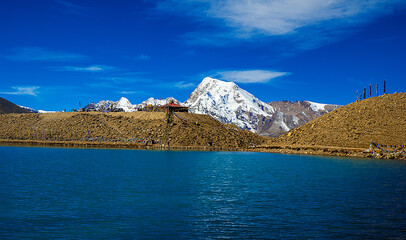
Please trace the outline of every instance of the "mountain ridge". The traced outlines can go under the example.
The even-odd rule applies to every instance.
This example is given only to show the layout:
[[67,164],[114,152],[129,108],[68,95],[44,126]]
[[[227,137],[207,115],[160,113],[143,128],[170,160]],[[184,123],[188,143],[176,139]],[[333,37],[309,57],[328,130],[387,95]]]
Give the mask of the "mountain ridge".
[[[234,83],[230,82],[225,82],[220,80],[207,77],[201,82],[191,94],[189,98],[184,104],[190,107],[190,112],[210,115],[223,123],[232,123],[243,129],[246,129],[264,136],[276,137],[286,132],[339,107],[339,105],[324,104],[307,101],[300,101],[292,103],[288,101],[279,101],[267,103],[260,100]],[[288,108],[299,108],[295,105],[303,105],[295,112],[291,112]],[[291,105],[291,107],[287,106],[283,108],[280,106],[282,102],[286,105]]]
[[190,95],[188,99],[183,103],[172,97],[164,99],[156,99],[152,97],[138,104],[132,104],[126,97],[121,97],[118,101],[102,100],[97,103],[90,103],[84,107],[84,111],[116,111],[133,112],[153,106],[163,106],[171,101],[177,104],[188,106],[191,113],[206,114],[211,116],[223,123],[233,124],[242,129],[247,130],[265,136],[277,137],[288,131],[304,124],[318,117],[339,107],[338,105],[324,104],[307,101],[299,101],[295,102],[285,101],[276,101],[268,103],[262,101],[233,82],[227,82],[212,78],[206,76]]

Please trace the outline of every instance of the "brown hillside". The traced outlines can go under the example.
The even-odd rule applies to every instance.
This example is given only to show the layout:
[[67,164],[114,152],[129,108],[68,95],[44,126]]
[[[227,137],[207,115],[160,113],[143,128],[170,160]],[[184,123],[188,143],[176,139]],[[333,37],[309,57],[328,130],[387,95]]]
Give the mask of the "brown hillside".
[[[12,114],[0,115],[0,139],[34,140],[49,141],[72,141],[115,142],[141,144],[151,144],[160,145],[165,142],[166,116],[164,112],[102,113],[98,112],[86,113],[64,113],[31,114]],[[169,136],[171,146],[190,146],[228,148],[243,148],[262,143],[264,138],[245,130],[239,129],[233,125],[222,124],[208,115],[204,115],[187,113],[177,113],[173,118],[173,125],[171,128]]]
[[285,144],[311,145],[324,146],[349,147],[367,148],[370,144],[371,136],[375,143],[394,145],[399,145],[406,144],[406,93],[394,93],[396,94],[384,95],[355,102],[337,109],[285,134],[275,141]]
[[5,99],[0,97],[0,114],[15,113],[30,113],[32,112],[28,110],[20,107],[17,105]]

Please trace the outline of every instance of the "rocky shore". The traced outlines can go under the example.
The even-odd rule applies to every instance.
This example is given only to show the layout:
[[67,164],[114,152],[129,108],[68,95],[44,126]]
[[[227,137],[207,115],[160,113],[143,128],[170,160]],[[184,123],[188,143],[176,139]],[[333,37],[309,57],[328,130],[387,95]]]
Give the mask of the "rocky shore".
[[[55,147],[91,148],[107,148],[128,149],[151,150],[168,150],[191,151],[234,151],[257,152],[262,152],[288,154],[314,155],[348,157],[367,158],[377,158],[372,152],[367,149],[363,148],[334,147],[322,146],[289,145],[266,145],[250,146],[246,148],[236,147],[195,146],[171,146],[146,143],[135,143],[113,142],[102,142],[80,141],[56,141],[26,140],[18,140],[0,139],[0,145],[7,146],[32,146]],[[406,155],[401,155],[389,154],[380,156],[381,159],[393,159],[406,160]]]

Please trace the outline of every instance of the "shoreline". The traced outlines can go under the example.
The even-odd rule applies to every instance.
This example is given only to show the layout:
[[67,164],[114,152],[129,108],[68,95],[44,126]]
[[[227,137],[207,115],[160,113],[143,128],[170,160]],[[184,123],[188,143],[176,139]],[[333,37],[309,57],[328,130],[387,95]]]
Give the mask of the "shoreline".
[[[355,148],[343,147],[306,145],[261,145],[244,148],[229,148],[221,147],[199,146],[164,146],[156,144],[141,144],[133,143],[111,142],[70,141],[54,141],[32,140],[0,139],[0,146],[32,146],[55,147],[78,148],[89,148],[112,149],[124,149],[147,150],[159,150],[182,151],[223,151],[246,152],[278,153],[283,154],[310,155],[347,157],[364,158],[374,158],[374,155],[365,148]],[[379,157],[382,159],[389,159],[406,160],[406,158],[402,156],[398,157],[394,156]]]
[[5,139],[0,139],[0,146],[9,145],[17,146],[21,145],[40,146],[53,147],[80,148],[95,148],[118,149],[125,149],[148,150],[171,150],[194,151],[246,151],[242,148],[228,148],[220,147],[198,146],[165,146],[157,144],[149,144],[134,143],[112,142],[103,142],[81,141],[55,141],[33,140],[27,140]]

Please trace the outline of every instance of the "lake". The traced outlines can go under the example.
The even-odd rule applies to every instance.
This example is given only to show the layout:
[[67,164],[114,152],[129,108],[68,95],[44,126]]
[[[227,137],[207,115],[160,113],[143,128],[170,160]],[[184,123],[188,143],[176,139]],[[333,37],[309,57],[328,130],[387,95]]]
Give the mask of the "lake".
[[0,146],[0,239],[28,238],[33,239],[174,239],[275,239],[304,238],[317,239],[335,238],[378,239],[387,238],[406,239],[406,162],[402,161],[274,154],[269,153],[166,151],[24,147]]

